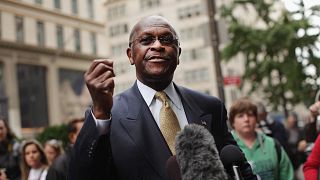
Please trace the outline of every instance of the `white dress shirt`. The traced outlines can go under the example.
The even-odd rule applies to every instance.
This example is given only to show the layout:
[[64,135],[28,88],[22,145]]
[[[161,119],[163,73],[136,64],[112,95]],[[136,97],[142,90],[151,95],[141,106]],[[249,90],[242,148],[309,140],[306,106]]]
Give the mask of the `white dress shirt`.
[[[159,100],[155,98],[155,93],[157,92],[153,89],[145,85],[138,80],[137,81],[137,85],[139,90],[142,95],[144,100],[148,106],[159,128],[160,126],[160,120],[159,118],[160,110],[162,106],[162,102]],[[188,123],[184,109],[182,104],[181,99],[174,87],[173,83],[171,82],[167,88],[165,88],[164,92],[166,93],[169,98],[171,108],[175,113],[178,119],[179,123],[181,129],[183,129],[185,125],[189,124]],[[96,119],[92,112],[91,110],[91,112],[93,117],[94,117],[96,124],[96,126],[100,135],[105,134],[106,134],[109,128],[111,117],[110,120],[106,120]]]
[[46,178],[48,170],[47,168],[41,168],[37,169],[31,168],[29,173],[28,180],[46,180]]
[[[159,116],[160,114],[160,110],[162,106],[162,102],[154,97],[157,91],[145,85],[139,81],[137,81],[137,84],[138,88],[150,110],[158,126],[160,127],[160,120]],[[167,95],[169,97],[170,105],[172,109],[175,113],[179,122],[180,128],[183,129],[185,125],[189,124],[188,123],[182,103],[180,97],[174,87],[172,81],[167,88],[164,91]]]

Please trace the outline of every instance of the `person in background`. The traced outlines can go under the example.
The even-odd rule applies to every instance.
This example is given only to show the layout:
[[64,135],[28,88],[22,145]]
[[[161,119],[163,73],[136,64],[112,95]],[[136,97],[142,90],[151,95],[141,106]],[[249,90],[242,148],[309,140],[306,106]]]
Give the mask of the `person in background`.
[[319,134],[314,144],[314,146],[310,154],[307,159],[308,160],[304,163],[303,170],[305,180],[318,180],[319,178],[320,159],[320,136]]
[[[311,137],[311,136],[315,136],[315,134],[319,134],[318,135],[314,143],[313,142],[313,147],[311,152],[303,166],[303,171],[305,179],[306,180],[315,180],[319,179],[320,158],[320,138],[319,131],[316,126],[316,122],[314,125],[314,131],[311,132],[310,139],[308,139],[309,141],[313,139],[315,137]],[[319,100],[317,101],[309,107],[310,112],[313,120],[316,121],[317,117],[318,116],[319,116],[320,105],[320,101]],[[307,147],[304,147],[304,151],[306,148]]]
[[278,140],[280,143],[285,149],[287,152],[288,144],[288,138],[286,133],[285,126],[280,122],[276,121],[269,116],[267,111],[265,107],[262,102],[256,102],[258,117],[257,121],[258,123],[258,128],[265,134]]
[[303,132],[298,126],[298,117],[296,113],[294,112],[290,112],[286,122],[286,129],[288,137],[288,146],[292,155],[290,158],[292,159],[292,162],[295,170],[304,162],[300,152],[298,150],[298,143],[304,138],[303,136]]
[[22,148],[21,152],[22,152],[21,156],[22,156],[21,168],[22,176],[22,180],[45,180],[46,178],[48,166],[48,161],[45,154],[42,146],[38,141],[34,140],[28,140],[24,142],[23,143]]
[[292,180],[294,177],[294,173],[293,168],[289,159],[286,153],[279,143],[274,139],[268,136],[261,132],[256,130],[257,124],[257,107],[252,101],[247,98],[241,98],[234,102],[230,108],[229,114],[229,118],[230,124],[233,129],[232,134],[242,151],[244,152],[245,156],[251,165],[255,174],[256,173],[262,180],[270,180],[274,179],[283,180]]
[[257,129],[261,131],[268,136],[269,136],[275,139],[279,142],[286,152],[292,164],[295,164],[295,158],[293,153],[289,147],[288,142],[288,137],[284,124],[271,118],[262,102],[257,102],[256,105],[257,106],[258,120],[257,118],[258,125]]
[[0,178],[6,176],[8,179],[13,180],[19,180],[21,175],[20,166],[19,167],[20,161],[20,155],[19,151],[20,147],[20,143],[17,141],[15,136],[9,127],[7,122],[4,117],[0,117],[0,167],[2,176],[1,174]]
[[62,142],[58,140],[54,139],[51,139],[46,142],[44,147],[44,151],[48,160],[49,166],[51,165],[56,158],[62,154],[63,154],[64,150],[63,152]]
[[300,143],[301,150],[306,151],[310,151],[307,149],[313,149],[307,147],[313,147],[309,145],[312,144],[316,141],[316,140],[320,131],[320,121],[318,120],[320,105],[320,100],[318,101],[317,101],[309,107],[309,117],[305,125],[304,130],[305,140]]
[[[135,66],[136,74],[136,80],[132,87],[113,97],[115,86],[113,60],[109,59],[98,59],[93,61],[84,76],[93,104],[87,112],[86,119],[73,150],[68,176],[68,180],[107,179],[127,180],[134,179],[162,180],[168,178],[165,169],[165,164],[170,157],[175,154],[174,139],[177,133],[188,124],[193,123],[203,125],[211,132],[214,137],[218,151],[228,144],[237,145],[229,131],[226,123],[227,113],[224,104],[218,98],[177,85],[173,81],[173,77],[180,60],[181,49],[177,33],[168,20],[160,16],[156,15],[143,18],[134,25],[130,34],[128,46],[126,53],[130,64]],[[256,179],[247,160],[240,163],[239,169],[245,179]]]
[[68,132],[69,144],[67,148],[65,153],[57,158],[54,163],[50,166],[46,179],[47,180],[66,180],[67,178],[67,172],[68,172],[71,155],[71,151],[79,133],[83,125],[84,119],[82,118],[78,118],[80,119],[74,119],[69,122],[67,128]]

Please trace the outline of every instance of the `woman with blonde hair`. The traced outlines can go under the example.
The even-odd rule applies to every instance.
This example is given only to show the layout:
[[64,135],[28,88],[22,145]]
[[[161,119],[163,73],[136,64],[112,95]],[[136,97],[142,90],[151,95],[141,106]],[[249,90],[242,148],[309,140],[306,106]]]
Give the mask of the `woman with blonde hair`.
[[21,155],[22,159],[21,166],[22,176],[22,180],[45,180],[46,178],[48,167],[48,161],[41,145],[38,141],[34,140],[29,140],[27,141],[23,142]]
[[48,162],[49,165],[51,165],[57,157],[61,155],[64,151],[63,152],[62,142],[58,140],[54,139],[49,139],[51,140],[46,141],[44,148],[44,151],[46,155]]

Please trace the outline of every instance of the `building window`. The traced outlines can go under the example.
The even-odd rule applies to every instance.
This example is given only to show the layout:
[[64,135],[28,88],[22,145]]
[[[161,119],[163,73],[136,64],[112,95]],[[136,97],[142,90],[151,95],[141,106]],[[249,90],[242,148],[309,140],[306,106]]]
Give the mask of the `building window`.
[[112,37],[125,34],[128,33],[128,25],[126,24],[117,24],[119,25],[111,26],[109,29],[109,36]]
[[125,8],[126,8],[125,4],[121,4],[123,5],[112,6],[114,7],[109,7],[107,12],[108,16],[109,21],[110,20],[114,20],[125,16],[126,12]]
[[202,30],[201,26],[195,27],[197,26],[193,27],[181,29],[180,34],[181,39],[185,41],[189,41],[191,40],[198,39],[202,36],[203,28]]
[[93,0],[87,0],[87,6],[88,10],[89,18],[93,19],[94,17],[94,11],[93,7],[94,9]]
[[141,9],[146,9],[158,7],[160,4],[160,0],[140,0]]
[[91,33],[90,37],[91,35],[91,42],[92,52],[93,54],[97,54],[97,44],[96,37],[96,33],[92,32]]
[[72,13],[74,14],[78,14],[78,1],[76,0],[72,0]]
[[181,59],[184,61],[193,61],[200,60],[204,59],[204,53],[205,53],[203,49],[199,48],[195,48],[191,49],[187,49],[183,51],[182,51],[181,55]]
[[91,100],[90,96],[88,96],[86,87],[83,76],[85,72],[83,71],[69,69],[61,68],[59,70],[59,92],[60,102],[59,100],[61,117],[63,121],[67,121],[73,118],[77,118],[83,116],[83,110],[90,106]]
[[57,46],[59,49],[63,49],[64,47],[64,38],[63,27],[59,25],[57,25],[56,28],[56,34],[57,42]]
[[21,120],[21,124],[23,128],[27,128],[44,127],[48,125],[48,115],[47,100],[46,72],[46,68],[41,66],[28,65],[22,64],[17,64],[17,72],[18,86],[20,105]]
[[38,21],[37,24],[37,41],[39,46],[44,46],[45,44],[45,35],[44,26],[43,22]]
[[74,32],[74,37],[75,47],[75,51],[80,52],[81,50],[81,43],[80,30],[79,29],[75,29]]
[[181,56],[182,56],[183,61],[190,61],[195,59],[195,49],[186,49],[186,50],[182,52]]
[[208,81],[209,73],[208,69],[206,68],[199,68],[201,69],[196,69],[188,71],[185,72],[185,81],[188,83],[195,83],[204,82]]
[[24,41],[24,28],[23,17],[19,16],[17,16],[15,17],[16,33],[16,41],[19,43],[23,43]]
[[203,10],[199,4],[197,5],[189,6],[182,8],[178,9],[178,18],[181,19],[187,19],[199,16]]
[[54,7],[57,9],[61,9],[61,4],[60,0],[54,0]]
[[42,0],[35,0],[35,3],[41,5],[42,4]]
[[128,49],[128,44],[126,43],[121,43],[123,44],[118,44],[111,46],[111,53],[112,57],[115,57],[124,55],[126,52],[127,47]]
[[5,116],[3,117],[8,118],[8,99],[5,92],[5,88],[4,73],[4,64],[0,62],[0,115]]

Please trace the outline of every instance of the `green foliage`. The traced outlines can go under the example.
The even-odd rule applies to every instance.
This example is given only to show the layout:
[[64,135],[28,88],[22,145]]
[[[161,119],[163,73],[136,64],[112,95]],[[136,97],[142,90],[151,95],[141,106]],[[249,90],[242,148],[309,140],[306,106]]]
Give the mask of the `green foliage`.
[[[235,0],[230,5],[221,7],[221,15],[225,18],[228,23],[229,27],[228,31],[230,39],[230,43],[225,47],[221,53],[224,60],[229,60],[240,53],[244,55],[245,59],[245,72],[243,76],[244,82],[248,82],[252,85],[250,93],[261,90],[265,93],[264,99],[268,100],[275,110],[283,110],[287,115],[289,105],[294,105],[298,103],[303,102],[307,105],[311,104],[314,99],[315,91],[319,89],[320,75],[320,63],[319,50],[316,45],[319,41],[320,29],[318,25],[310,23],[312,17],[320,15],[320,6],[315,6],[305,10],[302,0],[299,4],[299,10],[295,12],[290,12],[284,9],[282,10],[281,15],[277,18],[271,18],[270,14],[275,10],[271,7],[277,2],[274,0],[267,2],[263,0]],[[253,7],[257,14],[257,21],[265,26],[259,27],[252,24],[248,25],[244,24],[242,20],[234,15],[235,8],[241,7],[245,9],[249,6]],[[315,72],[311,74],[305,69],[312,67]],[[312,28],[313,33],[309,33]]]
[[36,139],[43,144],[48,140],[53,139],[61,140],[63,143],[63,145],[65,148],[69,141],[68,139],[67,126],[68,125],[62,124],[60,125],[55,126],[51,126],[47,127],[43,130],[43,132],[37,135]]

